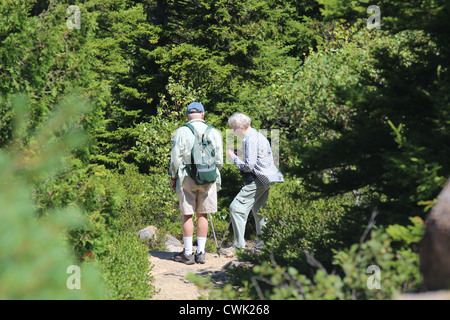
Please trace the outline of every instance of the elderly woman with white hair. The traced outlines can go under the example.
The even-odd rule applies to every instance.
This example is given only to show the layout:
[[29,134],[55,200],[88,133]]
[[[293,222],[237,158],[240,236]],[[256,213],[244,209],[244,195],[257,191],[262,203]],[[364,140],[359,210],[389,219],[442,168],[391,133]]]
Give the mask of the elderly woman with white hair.
[[230,205],[230,213],[234,234],[234,244],[229,248],[222,250],[224,254],[230,255],[234,254],[235,250],[245,248],[245,242],[244,235],[248,216],[251,210],[255,221],[257,236],[258,237],[255,250],[261,250],[263,246],[262,235],[262,228],[266,223],[257,212],[264,206],[268,198],[271,183],[278,182],[284,182],[283,176],[275,165],[270,144],[266,137],[251,127],[251,120],[247,115],[240,113],[235,113],[229,118],[228,123],[238,137],[242,138],[242,159],[239,158],[236,153],[231,150],[227,150],[227,155],[241,172],[245,184]]

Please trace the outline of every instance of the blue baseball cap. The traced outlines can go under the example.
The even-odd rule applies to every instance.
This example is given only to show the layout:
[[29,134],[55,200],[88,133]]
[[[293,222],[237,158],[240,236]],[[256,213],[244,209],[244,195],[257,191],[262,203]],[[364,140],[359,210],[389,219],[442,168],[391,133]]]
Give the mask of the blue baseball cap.
[[187,114],[189,114],[190,113],[192,109],[197,109],[195,110],[199,111],[203,113],[205,112],[204,108],[202,104],[198,102],[192,102],[192,103],[188,105],[187,110]]

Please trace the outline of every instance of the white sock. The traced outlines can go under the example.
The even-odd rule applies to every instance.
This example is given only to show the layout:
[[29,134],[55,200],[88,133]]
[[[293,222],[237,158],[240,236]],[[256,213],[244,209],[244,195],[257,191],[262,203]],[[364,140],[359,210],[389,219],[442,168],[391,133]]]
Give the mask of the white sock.
[[198,242],[197,250],[196,252],[198,253],[205,252],[206,237],[197,237],[197,244]]
[[184,243],[184,251],[186,255],[191,255],[192,253],[192,251],[193,237],[183,237]]

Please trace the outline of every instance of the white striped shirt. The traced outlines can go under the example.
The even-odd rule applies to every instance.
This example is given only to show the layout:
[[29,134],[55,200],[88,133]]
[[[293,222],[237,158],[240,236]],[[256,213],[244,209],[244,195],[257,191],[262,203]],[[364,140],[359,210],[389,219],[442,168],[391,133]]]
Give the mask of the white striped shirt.
[[283,175],[277,168],[274,163],[273,156],[270,144],[266,137],[253,128],[251,128],[242,140],[243,154],[243,160],[239,159],[235,154],[232,159],[237,168],[245,172],[253,172],[263,185],[269,186],[271,182],[284,182]]

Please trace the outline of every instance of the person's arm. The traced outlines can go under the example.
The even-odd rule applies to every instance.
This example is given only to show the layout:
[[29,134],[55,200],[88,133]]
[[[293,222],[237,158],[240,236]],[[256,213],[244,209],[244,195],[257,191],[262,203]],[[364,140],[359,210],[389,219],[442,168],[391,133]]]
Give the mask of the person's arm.
[[174,192],[176,188],[176,182],[177,178],[171,178],[170,185],[171,188]]
[[223,167],[223,147],[222,136],[218,131],[214,129],[215,133],[214,135],[215,139],[215,145],[216,161],[216,165],[220,171]]
[[174,190],[179,169],[182,162],[184,149],[183,134],[181,134],[180,129],[178,129],[175,134],[173,145],[172,144],[171,156],[168,173],[171,180],[170,185],[173,190]]
[[244,151],[243,149],[244,158],[245,159],[241,160],[233,153],[232,161],[236,165],[239,170],[246,172],[252,172],[256,166],[258,153],[257,155],[257,140],[247,139],[244,144]]

